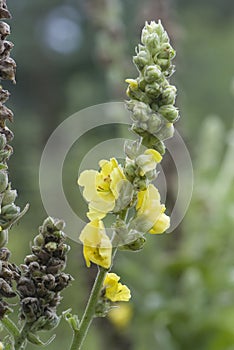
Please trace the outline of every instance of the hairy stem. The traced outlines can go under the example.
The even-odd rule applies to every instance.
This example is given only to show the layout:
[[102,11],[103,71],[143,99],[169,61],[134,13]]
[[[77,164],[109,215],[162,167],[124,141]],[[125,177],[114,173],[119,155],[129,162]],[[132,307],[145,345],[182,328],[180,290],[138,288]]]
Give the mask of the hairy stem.
[[80,325],[79,330],[74,330],[73,340],[71,345],[70,350],[80,350],[82,346],[84,340],[86,336],[95,314],[95,308],[98,301],[99,297],[103,284],[104,279],[108,270],[101,267],[100,266],[89,298],[89,299],[83,316]]

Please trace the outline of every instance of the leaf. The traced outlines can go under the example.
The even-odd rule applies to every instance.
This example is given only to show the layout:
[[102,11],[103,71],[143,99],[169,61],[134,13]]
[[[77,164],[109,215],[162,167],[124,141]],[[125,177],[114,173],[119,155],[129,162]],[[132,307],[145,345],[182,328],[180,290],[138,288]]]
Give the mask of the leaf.
[[79,319],[77,315],[74,315],[71,313],[72,309],[67,309],[69,310],[64,311],[62,314],[64,318],[69,324],[74,331],[78,331],[79,329]]
[[13,321],[6,316],[1,320],[1,321],[4,327],[7,329],[9,333],[13,335],[14,338],[16,338],[20,336],[20,332],[19,330]]
[[32,333],[28,333],[27,338],[29,342],[35,345],[42,346],[47,346],[55,339],[56,335],[54,334],[47,342],[43,342],[39,337],[39,336]]

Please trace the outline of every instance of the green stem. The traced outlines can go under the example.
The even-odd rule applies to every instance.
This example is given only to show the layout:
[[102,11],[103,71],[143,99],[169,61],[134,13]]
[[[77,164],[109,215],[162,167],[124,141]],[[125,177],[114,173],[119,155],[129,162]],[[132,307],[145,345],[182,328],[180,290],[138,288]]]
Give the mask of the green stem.
[[[26,342],[27,336],[30,330],[32,324],[26,323],[25,324],[21,331],[19,336],[15,338],[15,342],[14,347],[15,345],[15,350],[21,350],[25,349],[26,345]],[[23,345],[24,343],[24,347]]]
[[95,308],[98,301],[99,297],[103,284],[104,279],[108,270],[101,267],[99,267],[99,270],[88,301],[84,314],[81,321],[79,330],[74,330],[74,332],[72,344],[70,350],[80,350],[82,346],[84,340],[86,336],[95,314]]
[[[115,256],[118,249],[118,245],[112,249],[112,263],[109,269],[104,268],[99,266],[99,269],[92,289],[90,295],[89,299],[78,330],[74,329],[73,338],[70,350],[80,350],[87,334],[90,326],[95,315],[95,310],[103,285],[106,274],[111,268],[113,264],[113,260]],[[128,209],[126,209],[121,212],[119,216],[122,220],[126,220],[126,219],[128,213]]]

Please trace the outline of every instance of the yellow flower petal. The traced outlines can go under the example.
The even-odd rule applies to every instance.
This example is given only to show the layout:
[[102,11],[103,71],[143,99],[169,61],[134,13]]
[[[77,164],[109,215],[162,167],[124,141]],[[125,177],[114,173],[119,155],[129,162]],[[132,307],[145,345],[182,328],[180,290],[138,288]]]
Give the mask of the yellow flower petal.
[[129,289],[126,285],[122,285],[119,281],[120,277],[114,273],[107,273],[107,274],[104,281],[105,295],[106,298],[114,302],[121,301],[127,301],[131,298],[131,294]]
[[[159,233],[161,232],[156,232],[161,230],[164,226],[168,228],[166,222],[167,219],[161,216],[165,210],[165,206],[160,203],[160,195],[157,189],[154,185],[150,184],[147,189],[138,193],[138,198],[136,208],[137,212],[136,216],[132,221],[130,225],[131,228],[143,233],[151,230],[155,230],[151,232],[152,233]],[[164,221],[161,223],[160,217]],[[158,221],[158,229],[156,224]],[[153,229],[155,224],[155,229]],[[165,225],[164,223],[165,220]]]
[[89,202],[89,211],[87,215],[90,220],[101,219],[105,217],[107,213],[112,211],[115,206],[115,202],[119,195],[120,183],[122,180],[126,178],[121,167],[115,158],[111,158],[110,161],[106,160],[102,160],[99,162],[100,168],[101,168],[99,172],[92,170],[87,170],[82,172],[78,180],[78,184],[84,187],[83,195],[85,199]]
[[111,242],[108,236],[106,235],[104,226],[102,221],[98,220],[94,220],[87,224],[82,231],[79,237],[83,244],[83,252],[87,267],[90,267],[91,262],[96,264],[105,268],[109,268],[111,264],[112,251],[112,247]]
[[170,217],[163,213],[159,216],[159,218],[158,219],[151,230],[150,229],[149,233],[154,234],[160,234],[166,231],[170,226]]
[[148,149],[143,153],[147,155],[148,155],[148,154],[153,156],[153,157],[155,161],[155,162],[160,163],[162,159],[162,158],[161,154],[157,151],[153,149]]

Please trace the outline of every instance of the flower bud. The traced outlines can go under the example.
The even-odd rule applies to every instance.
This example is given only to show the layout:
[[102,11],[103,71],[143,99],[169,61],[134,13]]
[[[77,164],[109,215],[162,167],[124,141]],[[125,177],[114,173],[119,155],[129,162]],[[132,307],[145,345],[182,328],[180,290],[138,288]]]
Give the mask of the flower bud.
[[2,204],[4,206],[10,204],[14,202],[17,196],[17,191],[15,190],[11,190],[9,187],[5,192],[3,197]]
[[133,183],[134,187],[135,188],[139,191],[142,191],[146,189],[147,188],[146,179],[138,178],[136,178]]
[[158,56],[159,59],[173,59],[175,56],[175,51],[171,46],[169,43],[166,43],[162,45],[160,49],[160,52]]
[[44,237],[41,233],[39,234],[35,237],[33,243],[34,241],[34,245],[38,246],[42,246],[44,243]]
[[162,141],[167,139],[173,136],[174,132],[174,127],[172,123],[168,123],[162,127],[158,133],[156,133],[157,138]]
[[133,252],[138,251],[142,249],[146,241],[145,237],[139,232],[135,230],[130,230],[126,240],[126,244],[119,246],[119,249],[122,250],[135,251]]
[[163,71],[167,70],[170,66],[170,60],[168,59],[162,58],[158,58],[157,55],[154,58],[154,62],[159,65],[162,71]]
[[1,213],[3,217],[4,215],[4,219],[9,220],[10,220],[16,217],[20,212],[20,208],[14,204],[10,204],[8,205],[7,205],[3,207],[2,206],[2,211]]
[[160,107],[158,112],[165,118],[170,122],[175,122],[179,117],[179,113],[177,108],[172,105],[165,105]]
[[161,71],[159,66],[155,65],[149,65],[151,66],[147,66],[144,72],[144,77],[147,83],[152,83],[156,80],[158,80],[161,76]]
[[[139,141],[126,140],[124,144],[124,151],[127,157],[131,159],[135,159],[135,158],[139,151]],[[131,174],[131,171],[130,172]]]
[[147,84],[145,88],[146,95],[147,94],[151,96],[151,97],[156,98],[161,94],[161,88],[160,84],[159,84],[155,82],[151,84]]
[[140,71],[148,64],[150,60],[150,56],[148,52],[149,51],[143,50],[141,51],[140,51],[137,55],[133,57],[133,61],[134,63]]
[[0,171],[0,192],[3,192],[6,188],[8,184],[8,176],[6,172],[7,171],[1,170]]
[[162,120],[162,116],[161,118],[159,114],[154,113],[153,115],[152,113],[150,120],[149,118],[148,126],[148,130],[151,132],[149,133],[155,134],[159,131],[163,123]]
[[64,221],[59,219],[55,219],[54,222],[55,228],[59,231],[64,229],[65,227],[65,223]]
[[126,165],[124,169],[124,173],[127,179],[131,182],[133,181],[136,176],[135,170],[136,172],[136,166],[133,164],[129,164],[127,165]]
[[0,134],[0,150],[4,149],[4,147],[5,147],[7,142],[6,137],[4,134]]
[[139,102],[135,104],[133,109],[133,113],[132,117],[133,121],[145,122],[149,119],[151,112],[149,106],[143,102]]
[[50,242],[46,244],[45,247],[49,252],[51,252],[56,251],[57,247],[57,243],[55,242]]
[[160,103],[162,105],[173,105],[175,103],[176,93],[177,90],[175,86],[169,85],[163,91],[161,96]]
[[[8,240],[8,230],[1,230],[0,233],[0,248],[5,246],[7,244]],[[4,260],[2,259],[0,258],[0,260]]]

